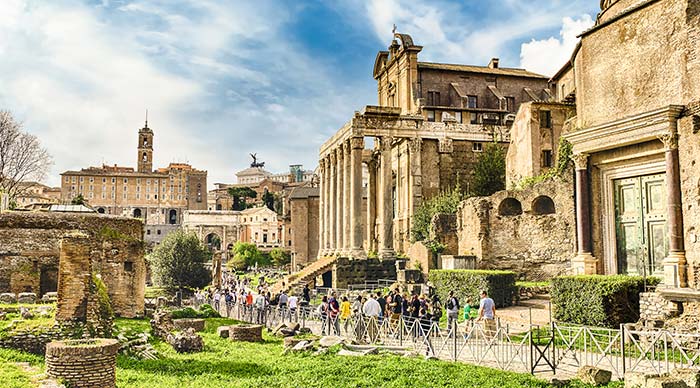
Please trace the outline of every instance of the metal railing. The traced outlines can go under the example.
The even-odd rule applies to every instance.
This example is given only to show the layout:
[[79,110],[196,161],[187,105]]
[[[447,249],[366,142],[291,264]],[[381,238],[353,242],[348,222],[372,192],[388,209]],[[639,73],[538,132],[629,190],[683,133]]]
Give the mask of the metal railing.
[[449,327],[441,326],[435,321],[402,316],[395,319],[357,315],[345,320],[321,313],[314,306],[300,306],[294,309],[272,306],[259,309],[253,306],[235,304],[227,306],[226,316],[242,321],[261,324],[272,329],[282,323],[295,322],[317,334],[323,335],[328,334],[339,335],[359,343],[389,347],[408,352],[446,360],[458,361],[505,370],[535,374],[545,372],[573,375],[581,366],[591,365],[612,371],[614,378],[622,378],[626,372],[666,373],[678,368],[700,369],[700,333],[683,334],[665,330],[649,331],[631,330],[622,326],[618,329],[608,329],[552,323],[546,326],[530,325],[517,326],[503,325],[497,320],[486,323],[471,321]]

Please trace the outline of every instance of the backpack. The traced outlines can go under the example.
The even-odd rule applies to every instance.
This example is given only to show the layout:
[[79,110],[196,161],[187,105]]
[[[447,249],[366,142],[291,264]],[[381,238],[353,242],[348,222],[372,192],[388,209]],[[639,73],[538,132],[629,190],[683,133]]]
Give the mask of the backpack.
[[456,308],[459,309],[459,304],[456,298],[454,297],[453,297],[449,299],[446,306],[448,310],[452,310]]

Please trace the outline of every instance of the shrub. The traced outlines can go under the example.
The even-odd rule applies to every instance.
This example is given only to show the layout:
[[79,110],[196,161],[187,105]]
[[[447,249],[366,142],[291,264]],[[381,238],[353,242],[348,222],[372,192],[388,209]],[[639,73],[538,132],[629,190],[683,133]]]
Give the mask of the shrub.
[[291,259],[289,253],[280,248],[275,248],[271,250],[269,255],[271,259],[275,266],[281,267],[290,263]]
[[462,306],[468,299],[471,305],[475,305],[480,299],[480,291],[485,290],[494,301],[497,307],[503,307],[512,305],[513,298],[516,296],[517,288],[515,284],[516,273],[508,271],[486,270],[431,270],[429,273],[429,279],[433,284],[442,302],[446,301],[449,291],[454,290],[456,296]]
[[459,186],[442,192],[437,195],[427,200],[423,201],[414,214],[410,233],[413,241],[423,241],[428,239],[432,220],[435,215],[440,214],[455,214],[461,201],[465,198]]
[[211,305],[205,304],[200,307],[199,311],[190,307],[186,307],[178,310],[173,310],[171,314],[173,319],[190,318],[218,318],[220,317],[219,313],[214,310]]
[[[639,294],[644,290],[644,278],[639,276],[613,275],[582,275],[558,277],[552,280],[551,298],[554,309],[555,320],[584,325],[607,327],[616,327],[622,323],[633,322],[639,320]],[[647,278],[647,284],[654,285],[660,283],[658,278]]]
[[211,252],[199,240],[195,234],[179,230],[167,235],[161,244],[155,248],[148,258],[152,269],[154,282],[158,285],[169,289],[200,288],[208,285],[211,280],[210,271],[205,268],[204,264],[212,259]]

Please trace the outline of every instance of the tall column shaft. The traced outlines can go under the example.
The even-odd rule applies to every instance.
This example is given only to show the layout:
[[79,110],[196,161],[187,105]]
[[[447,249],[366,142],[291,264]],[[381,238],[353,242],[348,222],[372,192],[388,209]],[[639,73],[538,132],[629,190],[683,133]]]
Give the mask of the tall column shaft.
[[351,248],[350,236],[352,232],[351,221],[351,213],[350,209],[351,203],[351,184],[352,174],[351,151],[350,143],[349,142],[345,144],[344,151],[344,163],[345,161],[344,170],[344,185],[343,208],[344,212],[343,223],[343,248],[345,252],[350,252]]
[[671,287],[687,287],[687,271],[683,233],[683,221],[681,196],[680,173],[678,145],[678,136],[673,127],[672,132],[662,137],[665,147],[666,180],[667,192],[667,201],[669,241],[669,255],[663,260],[664,272],[664,285]]
[[588,154],[577,154],[572,157],[575,163],[576,175],[576,214],[577,236],[577,243],[578,251],[576,256],[572,261],[572,266],[575,274],[597,274],[597,260],[592,254],[591,231],[591,211],[589,174],[588,173]]
[[351,148],[351,174],[350,187],[351,193],[350,197],[351,227],[350,241],[351,247],[351,252],[353,257],[361,257],[365,255],[362,249],[362,156],[362,152],[364,148],[364,139],[360,137],[351,138],[350,144]]
[[381,211],[381,225],[380,253],[381,257],[394,257],[394,253],[392,233],[393,215],[392,186],[391,149],[392,137],[382,137],[380,140],[380,169],[381,181],[380,185]]
[[343,244],[344,238],[344,216],[345,212],[343,207],[344,201],[344,197],[346,194],[344,189],[345,181],[345,164],[344,160],[345,154],[344,150],[345,146],[342,145],[336,149],[337,166],[336,164],[337,175],[336,182],[337,187],[336,196],[334,199],[336,201],[335,226],[335,231],[336,251],[339,253],[344,254],[345,252]]
[[376,199],[377,192],[376,188],[377,182],[377,165],[376,160],[372,159],[368,164],[368,179],[367,202],[367,219],[366,223],[367,229],[367,242],[366,249],[369,251],[377,251],[377,247],[375,238],[376,232],[375,230],[377,213],[376,211],[377,197]]
[[329,210],[329,249],[331,254],[337,253],[337,249],[338,247],[336,238],[337,220],[336,208],[337,206],[337,156],[334,150],[332,151],[330,157],[331,161],[330,166],[330,176],[329,205],[330,203]]
[[330,158],[328,155],[325,160],[325,186],[326,200],[324,204],[325,205],[324,234],[324,240],[325,254],[328,255],[330,254],[331,243],[330,239],[331,223],[331,217],[330,210],[332,199],[330,195],[331,191],[331,185],[332,181],[330,163]]
[[325,169],[325,162],[323,158],[319,162],[320,181],[319,190],[319,237],[319,246],[318,257],[323,256],[325,249],[324,235],[325,229],[325,202],[326,198],[325,187],[326,180],[324,171]]

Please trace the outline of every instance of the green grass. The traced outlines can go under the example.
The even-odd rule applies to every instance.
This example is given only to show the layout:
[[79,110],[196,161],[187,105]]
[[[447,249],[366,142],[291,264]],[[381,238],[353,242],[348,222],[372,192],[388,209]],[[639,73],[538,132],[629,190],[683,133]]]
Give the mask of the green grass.
[[[205,341],[205,348],[203,352],[192,354],[177,354],[170,345],[154,339],[153,344],[161,356],[159,360],[135,360],[119,355],[117,362],[117,384],[120,388],[163,387],[195,388],[252,387],[331,387],[335,388],[350,387],[495,387],[504,388],[527,387],[548,387],[547,383],[529,375],[506,372],[459,363],[384,355],[357,357],[345,357],[332,354],[315,356],[308,353],[282,355],[281,339],[265,335],[265,342],[260,344],[233,342],[218,337],[215,332],[218,326],[232,324],[234,320],[223,318],[207,319],[205,331],[201,333]],[[42,358],[19,352],[0,350],[0,380],[12,388],[32,387],[29,380],[12,362],[27,361],[35,365],[42,364]],[[116,326],[133,330],[149,330],[148,320],[116,319]],[[572,387],[583,388],[588,386],[575,382]]]

